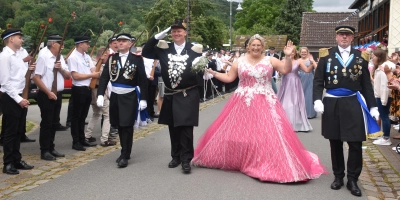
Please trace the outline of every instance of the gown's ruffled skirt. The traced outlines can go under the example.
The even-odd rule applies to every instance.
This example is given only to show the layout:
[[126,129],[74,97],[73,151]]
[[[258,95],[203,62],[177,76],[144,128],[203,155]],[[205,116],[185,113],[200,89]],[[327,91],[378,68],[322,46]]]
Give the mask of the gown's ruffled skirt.
[[317,178],[326,171],[316,155],[306,150],[298,138],[287,118],[284,110],[274,94],[254,94],[250,99],[239,93],[235,93],[227,103],[219,116],[199,140],[192,163],[198,166],[228,170],[237,170],[251,177],[257,178],[263,181],[277,182],[282,183],[304,181]]

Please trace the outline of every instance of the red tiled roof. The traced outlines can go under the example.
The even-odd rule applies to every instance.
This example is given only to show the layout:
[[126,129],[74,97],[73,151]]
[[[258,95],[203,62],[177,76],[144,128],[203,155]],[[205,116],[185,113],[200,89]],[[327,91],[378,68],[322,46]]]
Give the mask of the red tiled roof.
[[[358,31],[358,15],[350,17],[353,12],[303,12],[303,16],[301,32],[300,39],[300,46],[313,47],[328,47],[337,45],[335,38],[335,27],[341,25],[347,25],[351,26],[355,28],[356,32]],[[348,17],[350,18],[346,21],[338,23],[317,23],[320,22],[336,22],[344,19]]]

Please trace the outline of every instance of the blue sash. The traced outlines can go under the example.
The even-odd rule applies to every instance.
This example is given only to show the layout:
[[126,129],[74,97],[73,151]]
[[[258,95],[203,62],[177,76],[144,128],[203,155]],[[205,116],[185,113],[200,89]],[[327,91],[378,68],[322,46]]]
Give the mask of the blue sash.
[[368,134],[372,134],[380,131],[380,127],[370,113],[368,108],[366,104],[364,102],[362,98],[360,93],[357,90],[357,92],[344,88],[338,88],[334,89],[327,89],[326,92],[328,94],[340,97],[346,97],[355,94],[357,95],[357,98],[363,109],[364,115],[366,119],[367,123],[368,131],[367,129]]
[[113,82],[111,82],[111,85],[115,87],[126,88],[135,88],[135,87],[130,85],[124,84]]
[[140,111],[139,107],[140,103],[141,94],[140,94],[138,86],[136,86],[135,89],[137,95],[138,101],[138,106],[136,110],[135,120],[139,120],[137,118],[139,111],[140,113],[140,120],[143,121],[147,121],[145,120],[150,119],[150,117],[147,111],[147,109],[145,109],[141,111]]

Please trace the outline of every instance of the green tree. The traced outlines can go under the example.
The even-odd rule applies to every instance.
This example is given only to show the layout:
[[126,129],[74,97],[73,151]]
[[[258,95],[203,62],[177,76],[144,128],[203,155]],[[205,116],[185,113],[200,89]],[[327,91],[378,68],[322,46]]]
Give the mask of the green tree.
[[[214,48],[220,47],[224,38],[223,32],[220,27],[224,27],[224,23],[220,19],[206,15],[207,11],[215,9],[215,5],[209,1],[205,0],[190,0],[190,26],[189,33],[190,41],[199,43]],[[162,30],[172,24],[175,19],[187,19],[187,0],[159,0],[150,10],[144,17],[150,36],[154,35],[158,30],[154,28],[157,27]]]
[[300,40],[300,36],[302,20],[302,13],[307,11],[307,6],[306,2],[310,0],[285,0],[282,5],[279,17],[276,19],[274,27],[278,34],[287,35],[288,35],[288,39],[292,40],[296,46],[297,45],[298,45]]
[[273,28],[272,28],[275,23],[276,18],[279,16],[282,3],[285,0],[259,0],[255,1],[245,0],[242,5],[243,6],[243,10],[237,13],[235,17],[236,21],[234,24],[234,26],[239,34],[253,34],[258,33],[263,35],[268,34],[273,34],[274,32]]

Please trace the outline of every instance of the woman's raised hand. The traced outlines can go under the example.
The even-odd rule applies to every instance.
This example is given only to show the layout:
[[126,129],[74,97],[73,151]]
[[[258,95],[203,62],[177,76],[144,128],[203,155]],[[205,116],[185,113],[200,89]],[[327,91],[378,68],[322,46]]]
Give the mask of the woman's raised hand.
[[288,39],[287,44],[284,48],[284,53],[286,56],[290,56],[292,54],[293,50],[295,47],[293,44],[293,43],[290,39],[289,41]]

